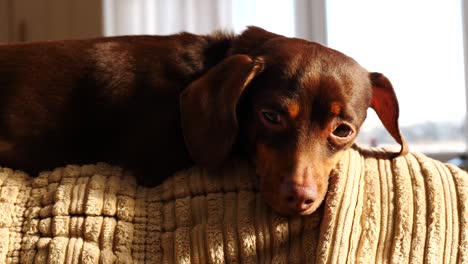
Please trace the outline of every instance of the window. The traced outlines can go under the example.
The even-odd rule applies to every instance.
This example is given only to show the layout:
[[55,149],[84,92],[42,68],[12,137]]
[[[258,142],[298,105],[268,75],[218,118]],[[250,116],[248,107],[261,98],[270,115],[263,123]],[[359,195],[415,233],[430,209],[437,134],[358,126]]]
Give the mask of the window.
[[[406,1],[402,0],[367,0],[351,1],[327,0],[328,45],[354,58],[368,70],[383,72],[392,82],[400,102],[400,123],[404,134],[412,150],[424,152],[430,154],[434,152],[464,152],[466,148],[463,131],[465,119],[465,90],[461,9],[461,1],[427,0]],[[384,131],[375,114],[370,110],[368,119],[361,132],[360,141],[366,143],[375,140],[382,145],[394,142]]]

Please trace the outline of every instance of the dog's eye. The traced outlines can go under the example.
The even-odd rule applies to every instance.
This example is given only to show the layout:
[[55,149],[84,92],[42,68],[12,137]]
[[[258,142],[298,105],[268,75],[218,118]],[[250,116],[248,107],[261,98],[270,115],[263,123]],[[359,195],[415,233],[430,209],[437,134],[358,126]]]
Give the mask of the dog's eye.
[[282,120],[281,119],[281,115],[277,112],[272,110],[264,109],[260,111],[262,112],[261,113],[262,119],[271,124],[276,125],[280,124]]
[[333,131],[333,135],[342,138],[346,138],[350,136],[353,132],[353,130],[349,125],[345,124],[341,124]]

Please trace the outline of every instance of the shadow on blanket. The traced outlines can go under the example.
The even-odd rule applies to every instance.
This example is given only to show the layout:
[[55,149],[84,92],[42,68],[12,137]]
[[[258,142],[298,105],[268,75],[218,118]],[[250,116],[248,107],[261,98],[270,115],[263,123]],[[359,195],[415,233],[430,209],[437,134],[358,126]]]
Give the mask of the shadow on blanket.
[[137,186],[135,179],[118,168],[103,164],[58,168],[52,172],[45,172],[36,178],[4,168],[0,175],[0,262],[15,263],[73,263],[101,263],[120,262],[173,263],[275,262],[290,263],[379,263],[383,262],[412,263],[468,263],[468,175],[458,168],[438,162],[416,152],[390,161],[379,154],[384,150],[366,150],[356,147],[348,151],[331,176],[328,196],[322,209],[308,217],[288,219],[275,214],[264,204],[259,194],[255,191],[252,171],[242,162],[233,162],[217,175],[209,175],[196,168],[177,174],[158,187],[148,188]]

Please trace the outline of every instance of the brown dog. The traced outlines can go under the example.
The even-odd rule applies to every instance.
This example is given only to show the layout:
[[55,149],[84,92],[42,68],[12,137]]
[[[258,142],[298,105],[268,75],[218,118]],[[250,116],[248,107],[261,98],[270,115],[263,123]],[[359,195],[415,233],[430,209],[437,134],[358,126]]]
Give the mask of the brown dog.
[[259,188],[268,203],[280,213],[306,215],[316,210],[326,194],[329,173],[339,160],[343,150],[351,146],[365,118],[368,106],[374,108],[388,131],[402,146],[400,154],[406,153],[407,148],[398,126],[398,104],[391,83],[381,74],[368,72],[347,56],[318,44],[299,39],[288,38],[268,32],[256,27],[251,27],[238,36],[219,33],[203,36],[186,33],[169,36],[140,36],[6,45],[0,46],[0,164],[33,173],[69,163],[85,163],[105,161],[121,165],[143,176],[140,180],[148,184],[156,184],[176,171],[196,164],[209,168],[218,168],[231,154],[247,157],[254,163],[259,180]]

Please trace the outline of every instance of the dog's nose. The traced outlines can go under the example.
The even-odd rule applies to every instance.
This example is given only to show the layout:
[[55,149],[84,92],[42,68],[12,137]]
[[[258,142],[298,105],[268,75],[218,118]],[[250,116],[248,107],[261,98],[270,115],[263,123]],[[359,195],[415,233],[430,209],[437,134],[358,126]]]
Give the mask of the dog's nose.
[[313,204],[316,198],[317,194],[316,187],[314,186],[308,186],[288,185],[288,191],[286,197],[286,202],[289,208],[299,211],[305,211],[309,209]]

